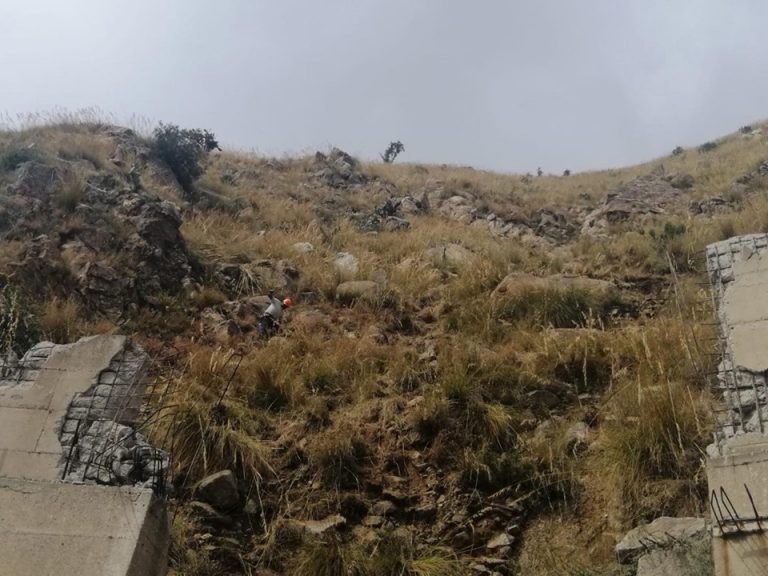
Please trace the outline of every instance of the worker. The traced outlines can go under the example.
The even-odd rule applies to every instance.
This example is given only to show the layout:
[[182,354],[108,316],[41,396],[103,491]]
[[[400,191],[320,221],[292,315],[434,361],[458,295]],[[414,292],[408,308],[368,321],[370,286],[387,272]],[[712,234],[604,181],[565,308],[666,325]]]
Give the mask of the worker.
[[268,295],[270,303],[266,310],[260,319],[257,328],[260,336],[268,338],[275,334],[280,329],[280,321],[283,315],[283,311],[293,305],[291,298],[288,297],[282,300],[275,297],[271,290]]

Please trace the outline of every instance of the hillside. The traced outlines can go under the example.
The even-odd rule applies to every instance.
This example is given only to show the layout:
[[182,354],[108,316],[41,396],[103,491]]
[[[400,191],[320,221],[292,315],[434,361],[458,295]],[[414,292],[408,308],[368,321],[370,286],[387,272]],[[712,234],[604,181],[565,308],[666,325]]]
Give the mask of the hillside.
[[[451,575],[458,574],[620,574],[612,548],[629,528],[662,515],[705,515],[707,486],[700,460],[713,428],[713,401],[708,392],[715,343],[702,257],[706,244],[745,232],[768,232],[766,127],[757,125],[700,147],[625,169],[556,176],[507,175],[451,166],[363,163],[334,148],[301,158],[265,158],[229,152],[211,152],[203,176],[186,189],[153,150],[149,139],[123,128],[95,123],[69,122],[0,132],[0,258],[3,354],[21,353],[40,337],[63,344],[88,333],[130,333],[154,357],[154,411],[142,431],[173,454],[174,545],[171,566],[176,575],[279,574]],[[197,501],[196,482],[223,469],[233,471],[241,494],[226,511]],[[295,301],[281,334],[263,343],[254,330],[269,290]]]

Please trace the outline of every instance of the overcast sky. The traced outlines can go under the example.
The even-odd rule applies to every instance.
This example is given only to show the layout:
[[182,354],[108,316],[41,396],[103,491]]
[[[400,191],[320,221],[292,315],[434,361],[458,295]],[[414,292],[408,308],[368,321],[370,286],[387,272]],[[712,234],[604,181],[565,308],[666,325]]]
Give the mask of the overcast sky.
[[768,4],[765,0],[277,0],[0,0],[0,112],[17,113],[98,106],[124,120],[133,115],[213,130],[224,146],[270,154],[306,152],[334,144],[361,157],[376,158],[390,140],[400,139],[406,148],[402,161],[462,164],[511,172],[579,170],[620,166],[666,154],[677,145],[694,145],[734,130],[746,123],[768,117],[768,43],[765,38]]

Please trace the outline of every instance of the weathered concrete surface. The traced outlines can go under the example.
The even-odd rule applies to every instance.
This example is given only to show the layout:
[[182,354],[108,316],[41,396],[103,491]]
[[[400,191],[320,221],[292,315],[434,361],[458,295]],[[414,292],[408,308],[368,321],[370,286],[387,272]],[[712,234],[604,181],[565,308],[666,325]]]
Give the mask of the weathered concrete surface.
[[762,576],[768,573],[768,535],[764,532],[754,532],[752,533],[730,535],[727,539],[714,537],[712,543],[715,568],[715,575],[720,576]]
[[726,407],[725,416],[720,419],[714,443],[708,447],[707,471],[712,515],[713,555],[717,576],[768,575],[768,482],[768,423],[766,371],[768,367],[768,235],[759,234],[736,237],[707,247],[707,264],[718,314],[722,359],[719,367],[718,382]]
[[768,432],[768,383],[765,378],[768,367],[768,252],[768,234],[756,234],[737,237],[710,245],[707,249],[707,265],[718,315],[722,357],[718,370],[718,386],[722,392],[728,410],[721,414],[718,433],[718,442],[744,432]]
[[20,480],[6,478],[0,481],[0,576],[153,576],[165,574],[169,541],[164,503],[155,497],[152,490]]
[[741,250],[733,265],[733,280],[727,289],[722,303],[724,319],[727,324],[733,352],[733,360],[736,366],[755,372],[763,372],[768,370],[768,355],[766,351],[768,340],[768,289],[768,253],[757,250]]
[[[143,476],[124,478],[111,473],[112,464],[135,466],[123,444],[109,445],[114,453],[119,450],[123,460],[109,459],[113,453],[101,448],[98,457],[87,447],[100,446],[94,437],[76,435],[75,430],[100,432],[126,429],[120,422],[130,423],[136,418],[144,388],[145,356],[123,336],[98,336],[66,346],[43,343],[33,348],[18,362],[7,362],[0,366],[0,575],[161,576],[166,572],[169,532],[164,503],[152,490],[131,486],[99,486],[85,483],[94,481],[138,484]],[[109,474],[92,477],[86,469],[109,468]],[[121,442],[129,435],[133,444],[140,435],[132,433],[121,435]],[[79,459],[88,454],[87,462]]]

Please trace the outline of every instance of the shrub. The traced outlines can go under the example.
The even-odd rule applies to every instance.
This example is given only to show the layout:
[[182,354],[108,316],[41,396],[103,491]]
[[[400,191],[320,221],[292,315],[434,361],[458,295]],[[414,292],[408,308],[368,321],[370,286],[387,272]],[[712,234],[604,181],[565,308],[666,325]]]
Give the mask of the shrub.
[[533,476],[533,471],[529,464],[520,459],[519,455],[512,450],[500,452],[489,447],[479,450],[465,449],[461,465],[461,479],[464,487],[471,490],[494,491],[508,486],[524,484],[530,482]]
[[311,463],[329,485],[340,487],[355,487],[358,483],[363,461],[369,451],[362,436],[350,426],[343,426],[337,429],[324,432],[316,437],[310,449],[309,458]]
[[56,197],[56,203],[64,212],[72,213],[80,203],[82,199],[84,191],[84,184],[78,177],[71,177],[65,182],[63,187],[58,193]]
[[0,152],[0,172],[6,172],[14,170],[23,163],[40,159],[41,155],[37,150],[28,148],[14,148]]
[[386,163],[393,163],[397,156],[404,151],[404,145],[399,141],[394,141],[389,144],[385,151],[381,156],[382,160]]
[[46,339],[58,344],[65,344],[73,341],[82,334],[80,320],[80,310],[77,304],[72,300],[65,300],[53,299],[47,303],[40,318],[40,324],[43,335]]
[[634,385],[621,390],[611,401],[610,406],[615,424],[606,427],[604,434],[606,454],[613,472],[627,496],[638,498],[643,483],[652,479],[682,479],[694,483],[700,463],[700,455],[709,440],[707,428],[702,415],[706,414],[706,402],[701,393],[687,385],[675,382],[668,382],[660,385],[646,387]]
[[203,309],[219,305],[225,302],[227,298],[225,294],[221,292],[218,288],[210,286],[203,286],[200,291],[196,292],[192,299],[199,309]]
[[500,303],[497,314],[500,319],[511,321],[528,321],[531,325],[543,327],[550,326],[557,328],[572,328],[586,325],[592,318],[607,319],[613,309],[621,305],[619,297],[613,294],[599,295],[585,289],[575,288],[560,289],[555,287],[544,289],[532,289],[521,292],[513,297],[506,298]]
[[704,153],[712,151],[716,149],[719,145],[715,142],[709,141],[699,146],[698,151],[702,153]]
[[193,129],[182,129],[174,124],[162,124],[153,131],[152,152],[165,162],[172,171],[186,192],[191,192],[194,181],[204,173],[204,162],[211,151],[215,149],[220,149],[214,135],[207,130]]

